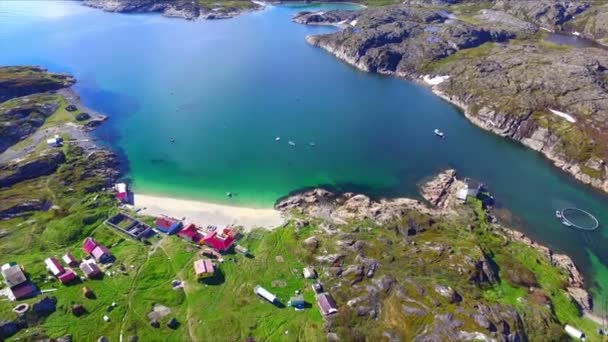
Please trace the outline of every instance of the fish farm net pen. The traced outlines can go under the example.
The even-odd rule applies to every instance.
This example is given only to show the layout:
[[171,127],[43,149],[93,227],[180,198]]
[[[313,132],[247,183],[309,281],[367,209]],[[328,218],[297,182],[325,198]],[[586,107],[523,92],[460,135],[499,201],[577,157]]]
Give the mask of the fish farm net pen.
[[571,207],[561,210],[561,215],[562,223],[573,228],[588,231],[593,231],[599,228],[599,221],[593,215],[586,211],[578,208]]

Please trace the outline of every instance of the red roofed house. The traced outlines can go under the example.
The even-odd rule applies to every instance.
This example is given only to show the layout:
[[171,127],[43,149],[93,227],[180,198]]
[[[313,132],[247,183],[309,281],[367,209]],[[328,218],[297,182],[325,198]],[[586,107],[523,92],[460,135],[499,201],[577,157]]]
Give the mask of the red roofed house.
[[78,261],[72,254],[68,252],[62,258],[63,262],[68,266],[72,266],[73,267],[78,266]]
[[82,248],[87,254],[91,254],[94,249],[99,245],[97,243],[93,238],[89,237],[84,240]]
[[66,269],[66,271],[60,275],[59,274],[58,279],[62,282],[60,283],[66,284],[76,278],[76,273],[71,269]]
[[204,238],[203,242],[210,247],[218,251],[223,252],[229,249],[233,244],[235,240],[236,235],[236,231],[226,226],[220,233],[216,228],[211,229]]
[[177,233],[177,235],[183,238],[190,240],[195,243],[199,243],[199,242],[203,237],[198,231],[195,225],[193,224],[189,224],[188,226]]
[[112,258],[112,256],[109,250],[109,249],[104,246],[100,245],[96,246],[91,253],[91,254],[98,262],[105,263],[110,262]]
[[180,221],[176,220],[166,217],[158,217],[155,221],[155,225],[157,229],[164,233],[169,234],[169,235],[174,234],[182,227],[182,223]]
[[110,262],[112,258],[112,256],[108,248],[105,247],[105,246],[98,244],[93,238],[89,237],[83,242],[83,250],[88,254],[92,256],[99,262],[103,263]]
[[320,310],[323,316],[327,316],[336,313],[337,311],[336,305],[332,297],[327,293],[322,293],[318,295],[317,295],[316,299]]
[[60,264],[56,258],[52,257],[51,257],[44,260],[47,269],[53,276],[57,277],[65,272],[65,269]]
[[195,274],[199,280],[200,279],[201,279],[213,276],[215,272],[215,268],[211,260],[207,259],[199,259],[194,262],[194,268]]

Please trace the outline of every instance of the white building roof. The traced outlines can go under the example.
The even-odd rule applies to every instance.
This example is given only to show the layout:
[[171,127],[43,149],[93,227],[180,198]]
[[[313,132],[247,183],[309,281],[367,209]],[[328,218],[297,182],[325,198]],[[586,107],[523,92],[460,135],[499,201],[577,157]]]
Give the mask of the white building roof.
[[468,193],[469,193],[468,188],[463,188],[459,190],[458,189],[457,195],[457,199],[464,201],[466,201]]
[[276,296],[271,293],[260,286],[259,285],[255,287],[254,292],[267,300],[272,303],[275,302],[276,298]]
[[127,192],[127,185],[124,183],[119,183],[115,184],[115,190],[120,193],[124,193]]

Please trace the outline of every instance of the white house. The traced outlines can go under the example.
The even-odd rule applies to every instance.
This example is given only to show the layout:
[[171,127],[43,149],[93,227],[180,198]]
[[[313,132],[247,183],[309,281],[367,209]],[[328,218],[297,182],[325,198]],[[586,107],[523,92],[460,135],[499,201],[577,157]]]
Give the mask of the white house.
[[51,147],[60,147],[62,144],[62,139],[59,135],[55,135],[53,138],[47,139],[47,145]]

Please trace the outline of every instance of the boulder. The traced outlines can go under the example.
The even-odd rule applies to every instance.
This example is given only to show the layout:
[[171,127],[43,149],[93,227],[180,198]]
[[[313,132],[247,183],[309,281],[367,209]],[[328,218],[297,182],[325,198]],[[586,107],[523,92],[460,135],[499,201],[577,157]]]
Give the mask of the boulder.
[[319,239],[315,236],[311,236],[311,237],[305,239],[302,243],[304,246],[309,248],[314,249],[318,248],[320,243]]
[[447,298],[452,303],[456,303],[461,301],[462,297],[454,290],[451,287],[442,285],[436,285],[434,289],[435,289],[436,294],[437,293],[441,296]]
[[75,117],[77,121],[82,121],[89,120],[91,118],[90,114],[86,113],[87,112],[84,112],[77,114],[76,117]]
[[71,104],[65,107],[66,112],[67,111],[70,112],[74,112],[78,110],[78,108],[74,105]]

